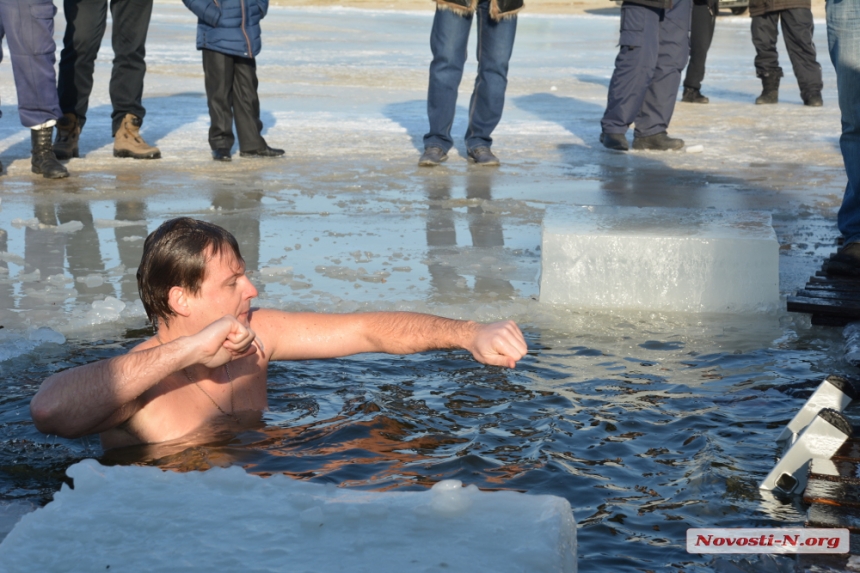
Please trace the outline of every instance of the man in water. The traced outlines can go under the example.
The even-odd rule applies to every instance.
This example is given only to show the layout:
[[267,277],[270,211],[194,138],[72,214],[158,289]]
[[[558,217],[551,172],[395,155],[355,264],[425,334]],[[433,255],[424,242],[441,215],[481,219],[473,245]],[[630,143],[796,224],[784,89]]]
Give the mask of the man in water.
[[104,449],[138,444],[163,442],[187,436],[215,419],[234,417],[241,412],[267,409],[267,368],[270,361],[336,358],[366,352],[404,354],[436,349],[465,348],[481,363],[513,368],[527,349],[522,333],[512,321],[482,324],[408,312],[376,312],[349,314],[292,313],[250,307],[257,291],[247,276],[236,239],[222,227],[189,218],[178,218],[166,222],[147,237],[137,275],[139,292],[149,319],[156,325],[156,335],[133,348],[129,353],[60,372],[46,379],[31,402],[31,414],[39,431],[71,438],[99,432]]

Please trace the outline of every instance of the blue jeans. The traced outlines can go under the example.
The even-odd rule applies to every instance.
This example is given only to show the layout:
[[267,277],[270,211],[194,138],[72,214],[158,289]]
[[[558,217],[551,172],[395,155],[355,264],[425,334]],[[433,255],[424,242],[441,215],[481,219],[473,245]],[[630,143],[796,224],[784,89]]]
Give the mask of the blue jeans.
[[840,145],[848,181],[841,206],[838,213],[838,227],[847,243],[860,241],[860,4],[855,0],[826,0],[826,7],[828,43],[831,60],[836,70],[839,106],[841,112],[842,130]]
[[472,20],[477,19],[478,38],[477,49],[478,71],[469,109],[469,120],[465,140],[468,149],[492,145],[491,134],[500,121],[504,105],[509,60],[512,54],[517,22],[515,16],[496,22],[489,17],[489,2],[480,2],[474,15],[461,16],[449,10],[436,9],[430,40],[433,57],[430,69],[427,110],[430,128],[424,139],[425,147],[436,146],[448,151],[453,145],[451,130],[454,119],[458,91],[467,55],[467,46]]
[[56,90],[56,77],[54,69],[56,45],[53,38],[55,7],[52,0],[0,0],[0,40],[5,34],[9,48],[18,101],[19,116],[23,126],[30,127],[42,124],[50,120],[57,120],[61,115]]

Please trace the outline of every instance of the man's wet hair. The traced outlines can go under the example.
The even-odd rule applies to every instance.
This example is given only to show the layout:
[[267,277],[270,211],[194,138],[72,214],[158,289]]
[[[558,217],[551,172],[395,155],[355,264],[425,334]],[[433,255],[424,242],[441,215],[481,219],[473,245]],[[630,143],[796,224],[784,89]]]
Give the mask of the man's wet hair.
[[147,237],[144,244],[141,262],[136,275],[141,299],[148,318],[157,327],[159,319],[167,323],[174,314],[168,301],[170,289],[177,285],[194,295],[198,293],[205,277],[207,262],[229,248],[238,261],[243,261],[237,241],[231,233],[217,225],[187,217],[181,217],[166,221]]

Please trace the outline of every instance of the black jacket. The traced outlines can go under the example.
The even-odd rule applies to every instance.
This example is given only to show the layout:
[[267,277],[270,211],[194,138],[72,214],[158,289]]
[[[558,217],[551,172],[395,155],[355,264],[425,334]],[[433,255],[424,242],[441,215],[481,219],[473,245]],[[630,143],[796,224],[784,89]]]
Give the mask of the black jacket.
[[630,3],[658,9],[671,9],[673,6],[673,0],[625,0],[625,3]]
[[[489,0],[490,4],[490,15],[492,19],[498,21],[504,18],[512,17],[524,7],[524,0]],[[473,14],[477,7],[479,0],[435,0],[438,7],[449,10],[464,15],[469,15]]]
[[804,8],[811,9],[811,0],[749,0],[749,11],[751,17],[764,15],[771,12],[789,9]]

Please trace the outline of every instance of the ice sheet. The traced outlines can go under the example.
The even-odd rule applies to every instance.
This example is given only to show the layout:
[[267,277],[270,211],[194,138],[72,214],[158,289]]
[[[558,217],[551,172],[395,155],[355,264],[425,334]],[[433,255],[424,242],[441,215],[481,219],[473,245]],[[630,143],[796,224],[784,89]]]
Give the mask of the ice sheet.
[[657,208],[584,206],[554,209],[544,217],[542,243],[541,302],[586,308],[676,311],[685,312],[762,312],[775,310],[779,302],[779,245],[768,213],[750,211],[734,212]]
[[239,467],[187,473],[164,472],[154,467],[106,467],[87,459],[66,471],[74,479],[74,490],[65,486],[46,507],[25,516],[0,545],[0,562],[7,573],[68,571],[71,562],[77,571],[291,571],[399,573],[406,571],[576,572],[576,524],[568,502],[556,496],[523,494],[511,491],[484,492],[455,480],[440,481],[428,492],[367,492],[297,481],[279,474],[266,479],[248,474]]

